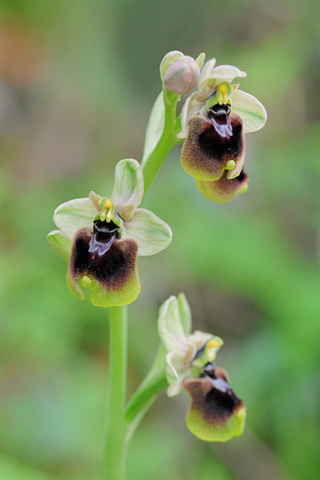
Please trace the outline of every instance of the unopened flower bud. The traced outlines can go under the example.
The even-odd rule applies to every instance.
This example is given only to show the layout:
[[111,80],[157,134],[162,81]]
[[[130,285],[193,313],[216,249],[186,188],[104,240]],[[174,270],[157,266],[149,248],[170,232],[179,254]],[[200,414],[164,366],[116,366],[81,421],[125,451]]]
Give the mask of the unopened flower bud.
[[163,85],[165,90],[178,94],[188,94],[198,83],[200,76],[200,68],[197,62],[193,58],[188,56],[182,55],[175,62],[170,65],[165,74],[163,78]]
[[169,51],[163,58],[160,64],[160,73],[161,79],[162,81],[168,69],[172,64],[178,60],[178,58],[184,56],[182,52],[178,51]]

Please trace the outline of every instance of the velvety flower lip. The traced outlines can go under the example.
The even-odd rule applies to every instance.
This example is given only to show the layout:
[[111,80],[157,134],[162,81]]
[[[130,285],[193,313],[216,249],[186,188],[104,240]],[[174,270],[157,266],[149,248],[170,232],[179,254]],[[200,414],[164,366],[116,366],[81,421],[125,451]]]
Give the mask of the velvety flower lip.
[[214,361],[217,352],[223,343],[220,337],[198,331],[191,333],[191,315],[190,308],[184,294],[179,294],[178,297],[171,296],[160,308],[158,323],[159,334],[168,353],[166,356],[167,367],[166,372],[169,385],[168,392],[168,396],[175,396],[182,390],[182,382],[191,375],[200,374],[204,365],[209,361]]
[[75,199],[64,203],[55,210],[54,220],[59,230],[55,230],[49,233],[48,238],[50,244],[63,258],[69,262],[69,267],[67,279],[70,290],[81,299],[85,298],[84,287],[90,287],[90,299],[94,305],[103,306],[118,306],[128,304],[135,300],[140,290],[140,285],[136,263],[137,255],[148,256],[159,252],[171,244],[172,234],[170,227],[153,213],[145,209],[136,208],[141,204],[144,190],[142,170],[139,163],[132,159],[124,159],[117,164],[115,172],[115,184],[110,198],[102,197],[91,191],[88,198]]
[[212,107],[206,117],[198,115],[194,116],[189,119],[189,134],[183,146],[181,154],[181,163],[185,171],[196,179],[204,181],[212,181],[219,180],[223,174],[227,169],[227,179],[234,178],[239,175],[243,165],[245,153],[245,143],[242,119],[238,115],[230,114],[230,107],[223,105]]
[[204,368],[202,374],[197,378],[183,381],[183,388],[190,394],[191,400],[191,405],[187,419],[187,426],[192,433],[199,438],[206,441],[217,441],[222,442],[227,441],[234,437],[242,434],[244,427],[246,413],[244,403],[235,395],[228,382],[225,371],[219,367],[216,367],[214,363],[210,362]]

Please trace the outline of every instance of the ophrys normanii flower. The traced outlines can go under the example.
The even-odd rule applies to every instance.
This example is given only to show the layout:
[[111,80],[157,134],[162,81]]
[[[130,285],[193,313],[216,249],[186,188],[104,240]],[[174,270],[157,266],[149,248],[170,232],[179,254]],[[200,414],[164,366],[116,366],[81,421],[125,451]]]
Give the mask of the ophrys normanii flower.
[[168,395],[171,396],[177,395],[181,390],[181,385],[183,381],[190,376],[198,375],[206,363],[215,359],[216,354],[223,342],[220,338],[200,331],[191,332],[191,314],[189,306],[184,294],[180,294],[177,298],[172,296],[164,303],[160,309],[158,323],[159,334],[168,352],[166,356],[167,366],[167,379],[169,384]]
[[58,253],[69,262],[67,279],[70,290],[81,299],[85,298],[84,287],[90,287],[90,299],[94,305],[104,307],[125,305],[134,301],[141,290],[137,268],[137,255],[152,255],[161,251],[171,243],[172,235],[170,227],[153,213],[145,209],[137,208],[141,203],[144,190],[142,170],[138,162],[132,159],[124,159],[117,164],[115,172],[115,185],[110,198],[100,196],[91,191],[88,198],[75,199],[62,204],[55,210],[54,221],[59,229],[49,233],[48,238],[49,242]]
[[223,345],[223,341],[218,337],[198,331],[191,333],[191,312],[187,301],[184,295],[180,294],[177,298],[172,296],[160,307],[158,326],[160,336],[167,351],[166,360],[166,374],[169,385],[168,396],[175,396],[184,388],[190,395],[192,401],[187,420],[187,425],[190,431],[200,439],[208,441],[225,441],[241,434],[244,428],[245,412],[244,404],[234,393],[228,383],[226,371],[214,365],[214,361],[219,348]]
[[186,172],[201,181],[215,181],[220,179],[226,170],[226,179],[233,179],[241,173],[245,154],[245,143],[244,134],[261,129],[265,124],[267,117],[266,111],[262,104],[253,96],[238,89],[238,84],[230,83],[237,77],[245,77],[246,73],[233,66],[227,65],[215,66],[215,58],[204,64],[201,74],[197,93],[193,93],[186,101],[181,114],[181,132],[178,136],[186,139],[181,153],[181,163]]

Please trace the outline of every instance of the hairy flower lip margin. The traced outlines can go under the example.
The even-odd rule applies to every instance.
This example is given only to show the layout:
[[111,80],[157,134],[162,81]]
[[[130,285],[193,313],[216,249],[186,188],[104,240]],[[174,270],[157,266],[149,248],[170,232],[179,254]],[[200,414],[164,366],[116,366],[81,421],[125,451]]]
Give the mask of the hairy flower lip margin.
[[246,412],[244,403],[234,393],[225,377],[224,371],[216,366],[214,376],[208,375],[202,375],[198,378],[194,379],[185,380],[182,385],[184,389],[188,392],[191,398],[191,405],[187,417],[187,425],[190,431],[197,437],[202,440],[210,442],[224,442],[229,440],[236,436],[240,436],[243,432],[245,424]]
[[220,179],[216,181],[204,181],[195,179],[195,183],[197,188],[202,195],[207,199],[219,203],[226,203],[230,201],[235,198],[239,194],[247,193],[248,187],[249,175],[242,170],[238,176],[232,179],[228,179],[228,171],[225,171]]
[[[148,256],[159,252],[168,246],[172,239],[172,233],[169,226],[149,210],[138,208],[142,200],[144,189],[142,169],[139,163],[131,158],[119,161],[115,170],[115,183],[110,199],[101,197],[93,192],[86,198],[78,199],[63,203],[55,210],[54,220],[59,230],[55,230],[49,233],[48,238],[50,244],[65,260],[69,261],[68,285],[72,292],[81,299],[85,298],[83,286],[90,287],[90,299],[94,305],[103,306],[118,306],[128,304],[135,300],[140,290],[140,284],[136,266],[136,255]],[[94,221],[99,219],[105,221],[113,221],[117,229],[116,237],[108,249],[102,246],[92,251],[92,260],[88,258],[93,239],[96,244],[93,227]],[[109,262],[111,270],[116,268],[110,257],[110,251],[118,258],[118,269],[122,271],[127,282],[122,283],[120,276],[117,281],[107,281],[98,280],[91,263],[97,262],[96,258],[100,250],[106,256],[104,265]],[[80,241],[79,233],[81,236],[81,247],[86,259],[82,270],[74,267],[80,262],[74,249],[75,240]],[[123,269],[130,261],[130,282]],[[78,275],[73,274],[77,269]],[[109,274],[105,269],[106,276]]]
[[[218,125],[220,129],[213,123],[214,119],[202,116],[194,116],[189,119],[189,134],[183,146],[181,154],[181,164],[185,171],[196,179],[204,181],[212,181],[219,180],[227,169],[227,178],[234,178],[240,174],[243,165],[245,153],[245,140],[243,132],[242,119],[238,115],[228,114],[226,116],[227,120],[224,125]],[[222,133],[222,126],[226,127]]]

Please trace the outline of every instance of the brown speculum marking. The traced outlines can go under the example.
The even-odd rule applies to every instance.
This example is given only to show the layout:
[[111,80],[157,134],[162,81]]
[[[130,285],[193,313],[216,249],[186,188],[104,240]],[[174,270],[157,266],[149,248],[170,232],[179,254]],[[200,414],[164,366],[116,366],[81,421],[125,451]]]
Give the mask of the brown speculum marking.
[[201,406],[206,417],[222,421],[230,417],[235,410],[244,403],[236,396],[224,377],[217,375],[215,363],[211,362],[206,365],[200,377],[209,381],[212,387],[207,393],[204,398],[204,404]]
[[199,136],[198,140],[200,149],[207,155],[217,160],[223,160],[225,156],[237,158],[242,153],[244,145],[243,146],[242,123],[240,118],[230,116],[231,110],[229,105],[219,105],[219,104],[209,109],[206,115],[211,124],[211,127],[205,129]]

